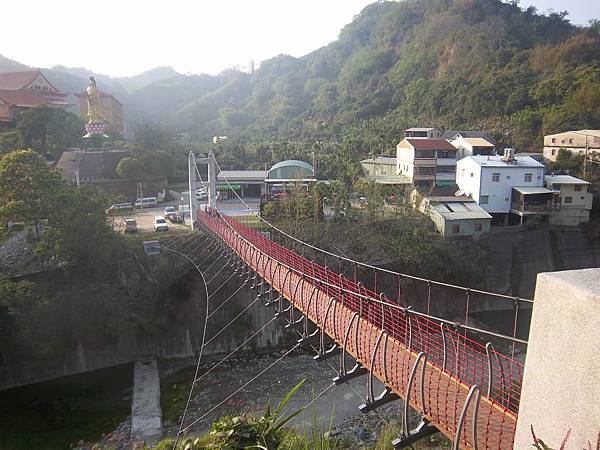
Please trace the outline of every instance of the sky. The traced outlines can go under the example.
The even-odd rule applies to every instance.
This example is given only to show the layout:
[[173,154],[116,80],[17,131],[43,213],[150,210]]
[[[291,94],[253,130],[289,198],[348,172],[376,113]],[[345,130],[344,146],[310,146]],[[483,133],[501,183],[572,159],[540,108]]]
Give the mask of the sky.
[[[181,73],[216,73],[235,66],[247,67],[251,59],[257,63],[282,53],[301,56],[323,46],[336,39],[341,29],[372,0],[87,0],[44,0],[18,1],[2,0],[2,25],[0,29],[0,54],[33,67],[50,67],[58,64],[73,67],[85,67],[95,72],[116,76],[130,76],[158,66],[171,66]],[[572,23],[585,24],[592,18],[600,18],[600,0],[521,0],[521,6],[535,5],[539,11],[556,10],[569,10]]]

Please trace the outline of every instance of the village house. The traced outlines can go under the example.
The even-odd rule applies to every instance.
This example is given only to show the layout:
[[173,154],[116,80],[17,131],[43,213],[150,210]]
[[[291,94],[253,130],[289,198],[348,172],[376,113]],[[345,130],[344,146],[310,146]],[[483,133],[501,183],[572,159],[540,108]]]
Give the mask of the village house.
[[580,130],[576,131],[567,131],[567,132],[544,136],[544,142],[543,155],[546,160],[555,162],[560,150],[562,149],[576,155],[586,155],[595,159],[600,159],[600,130]]
[[554,212],[550,218],[550,223],[556,225],[578,226],[581,223],[588,223],[593,201],[593,194],[587,191],[590,183],[575,177],[568,175],[545,175],[545,186],[557,194],[560,204],[560,210]]
[[407,178],[409,182],[417,186],[449,186],[454,185],[456,176],[456,155],[457,149],[445,139],[421,138],[414,138],[410,137],[403,140],[397,145],[397,174]]

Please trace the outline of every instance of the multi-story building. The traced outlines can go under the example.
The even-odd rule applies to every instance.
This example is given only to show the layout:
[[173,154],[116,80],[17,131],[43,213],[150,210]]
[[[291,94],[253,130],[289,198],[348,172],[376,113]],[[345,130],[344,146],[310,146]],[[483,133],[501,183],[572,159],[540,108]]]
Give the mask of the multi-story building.
[[380,156],[380,157],[364,159],[360,163],[362,167],[365,178],[368,180],[374,181],[381,184],[411,184],[407,177],[404,177],[397,174],[397,157],[386,157]]
[[397,145],[397,174],[407,178],[409,182],[417,186],[449,186],[454,185],[456,177],[456,155],[457,149],[445,139],[417,138],[406,138]]
[[592,208],[593,198],[593,194],[588,191],[589,183],[585,181],[569,175],[547,175],[545,178],[545,184],[547,188],[557,193],[560,203],[560,210],[553,213],[549,220],[551,224],[559,225],[576,226],[580,224],[589,222],[590,211]]
[[[125,131],[123,108],[122,104],[112,95],[101,91],[100,98],[100,109],[103,117],[111,128],[122,136],[124,135]],[[85,121],[87,121],[88,108],[87,101],[87,94],[85,93],[74,94],[79,98],[79,116]]]
[[20,113],[25,110],[44,106],[66,108],[70,105],[67,99],[68,94],[61,92],[51,84],[40,70],[30,70],[32,71],[0,73],[0,130],[9,129],[14,127]]
[[495,155],[495,145],[483,138],[479,137],[463,137],[459,135],[448,141],[457,148],[457,160],[467,156],[475,155],[481,155],[488,156]]
[[456,178],[460,194],[470,196],[484,209],[491,214],[505,214],[512,213],[522,216],[532,214],[549,214],[556,209],[556,204],[552,190],[544,188],[544,165],[529,157],[515,157],[511,149],[507,149],[504,157],[498,156],[468,156],[458,161],[457,166]]
[[587,155],[597,160],[600,159],[600,130],[579,130],[577,131],[569,131],[562,133],[544,136],[544,143],[543,154],[545,159],[554,162],[560,150],[563,149],[575,154]]
[[439,129],[435,128],[422,128],[415,127],[404,130],[405,138],[419,138],[438,139],[442,137],[442,133]]
[[484,131],[459,130],[447,130],[442,134],[441,138],[449,140],[453,140],[460,137],[467,138],[481,138],[495,145],[497,144],[492,137],[488,132]]

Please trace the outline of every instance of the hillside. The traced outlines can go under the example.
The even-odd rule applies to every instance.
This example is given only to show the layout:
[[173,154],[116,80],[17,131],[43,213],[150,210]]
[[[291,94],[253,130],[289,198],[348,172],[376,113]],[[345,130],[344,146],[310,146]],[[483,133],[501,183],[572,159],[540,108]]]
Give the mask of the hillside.
[[[338,138],[341,129],[360,127],[361,134],[371,140],[396,140],[405,125],[435,125],[448,128],[479,127],[492,131],[500,140],[526,150],[539,148],[541,133],[573,127],[600,127],[600,27],[579,28],[571,25],[563,14],[539,15],[533,7],[523,11],[518,6],[495,0],[413,0],[402,2],[383,1],[371,4],[341,31],[338,40],[301,58],[281,55],[266,61],[253,74],[226,72],[208,82],[208,78],[192,79],[182,76],[147,86],[135,93],[134,104],[143,98],[146,111],[161,111],[164,121],[204,139],[216,134],[223,134],[245,140]],[[196,90],[185,88],[189,84],[196,86]],[[160,107],[167,101],[171,102],[165,109]]]
[[[96,75],[102,89],[115,93],[124,104],[129,123],[147,122],[158,123],[177,132],[185,132],[198,142],[208,142],[214,134],[226,135],[236,144],[296,142],[303,147],[318,140],[326,144],[351,139],[362,155],[372,150],[385,151],[399,139],[405,126],[432,125],[447,129],[480,128],[491,131],[501,145],[512,145],[521,150],[539,150],[542,134],[573,128],[600,128],[600,21],[584,28],[571,25],[564,13],[540,14],[532,7],[522,11],[515,2],[505,3],[499,0],[407,0],[403,1],[379,1],[368,6],[343,29],[336,41],[300,58],[280,55],[263,62],[253,74],[228,69],[217,76],[179,74],[171,68],[160,67],[131,78],[112,78],[105,75]],[[57,66],[44,72],[61,90],[83,90],[89,71]],[[17,63],[0,61],[0,69]]]

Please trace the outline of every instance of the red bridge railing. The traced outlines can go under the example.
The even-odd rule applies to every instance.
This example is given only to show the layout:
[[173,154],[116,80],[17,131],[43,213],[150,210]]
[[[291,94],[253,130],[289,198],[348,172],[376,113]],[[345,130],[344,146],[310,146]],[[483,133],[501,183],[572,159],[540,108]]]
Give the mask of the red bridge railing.
[[469,336],[467,330],[458,326],[454,327],[433,317],[400,305],[397,300],[376,294],[358,283],[301,256],[269,239],[261,233],[231,218],[221,217],[218,213],[199,211],[198,218],[206,227],[220,238],[248,265],[289,300],[291,304],[324,331],[366,368],[452,439],[462,448],[512,449],[523,371],[523,364],[497,351],[491,343],[483,343]]

